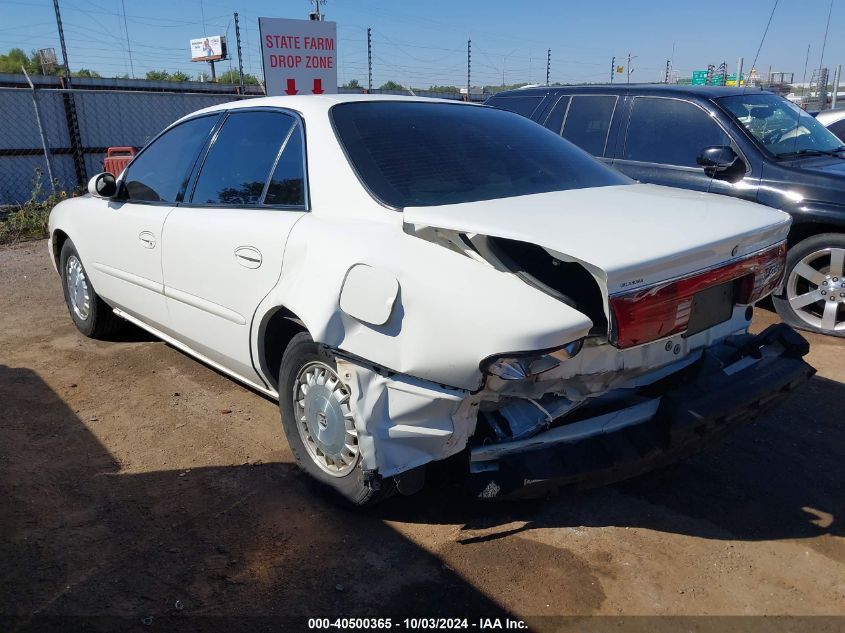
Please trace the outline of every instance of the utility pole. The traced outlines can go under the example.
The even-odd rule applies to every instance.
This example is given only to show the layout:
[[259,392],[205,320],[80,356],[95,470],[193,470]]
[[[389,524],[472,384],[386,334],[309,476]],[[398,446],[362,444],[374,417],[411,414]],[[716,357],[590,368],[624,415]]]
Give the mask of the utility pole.
[[612,57],[611,70],[610,79],[610,83],[613,84],[616,67],[615,56]]
[[53,0],[54,7],[60,43],[63,59],[63,64],[68,88],[71,87],[71,80],[64,36],[58,0]]
[[740,57],[738,60],[737,65],[736,86],[739,87],[742,85],[742,75],[744,63],[744,58]]
[[546,85],[547,87],[550,83],[550,65],[551,49],[547,49],[547,58],[546,79]]
[[236,46],[238,58],[239,78],[240,90],[243,94],[245,90],[244,81],[244,77],[242,59],[242,54],[240,34],[239,23],[239,17],[236,11],[234,15],[235,32],[236,40]]
[[368,64],[368,92],[371,92],[373,87],[372,84],[372,43],[371,32],[372,30],[369,26],[367,29],[367,42]]
[[471,77],[471,39],[468,39],[467,44],[467,101],[470,101]]
[[315,11],[309,14],[309,18],[313,21],[323,21],[325,17],[321,12],[320,5],[325,4],[326,0],[310,0],[315,7]]
[[831,109],[836,108],[839,87],[841,76],[841,71],[842,67],[840,63],[836,68],[834,72],[833,87],[831,98]]
[[633,71],[631,67],[631,61],[638,56],[632,56],[630,51],[627,56],[626,79],[626,83],[630,83],[630,76]]

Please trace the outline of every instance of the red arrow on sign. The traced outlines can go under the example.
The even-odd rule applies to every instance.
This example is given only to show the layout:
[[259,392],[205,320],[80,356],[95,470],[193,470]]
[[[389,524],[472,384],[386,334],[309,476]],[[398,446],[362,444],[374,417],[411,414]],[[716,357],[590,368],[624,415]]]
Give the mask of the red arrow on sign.
[[313,94],[320,94],[324,93],[322,86],[322,80],[319,78],[315,78],[313,82],[313,88],[312,90]]
[[296,80],[288,77],[287,81],[287,85],[286,94],[291,95],[295,95],[299,92],[296,88]]

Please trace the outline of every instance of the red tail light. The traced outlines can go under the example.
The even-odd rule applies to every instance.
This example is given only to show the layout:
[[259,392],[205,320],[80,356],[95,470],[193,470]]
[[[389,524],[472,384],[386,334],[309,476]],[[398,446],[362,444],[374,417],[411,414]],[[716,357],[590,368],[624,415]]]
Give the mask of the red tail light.
[[666,282],[609,298],[613,321],[610,341],[619,348],[627,348],[686,331],[691,317],[694,298],[698,292],[733,280],[733,292],[734,304],[745,305],[751,304],[766,296],[776,288],[784,273],[787,243],[783,242],[775,246],[708,271]]

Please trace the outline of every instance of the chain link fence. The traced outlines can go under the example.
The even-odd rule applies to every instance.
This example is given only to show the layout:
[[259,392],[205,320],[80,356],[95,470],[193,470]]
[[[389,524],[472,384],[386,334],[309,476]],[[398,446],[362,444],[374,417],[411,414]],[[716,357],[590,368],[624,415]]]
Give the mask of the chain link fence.
[[238,99],[252,98],[233,94],[215,94],[110,90],[91,90],[0,88],[0,109],[4,114],[4,125],[0,126],[0,208],[11,209],[29,199],[39,179],[44,193],[51,193],[53,188],[70,193],[83,188],[89,177],[103,170],[103,162],[108,146],[141,147],[172,122],[185,115],[202,108]]

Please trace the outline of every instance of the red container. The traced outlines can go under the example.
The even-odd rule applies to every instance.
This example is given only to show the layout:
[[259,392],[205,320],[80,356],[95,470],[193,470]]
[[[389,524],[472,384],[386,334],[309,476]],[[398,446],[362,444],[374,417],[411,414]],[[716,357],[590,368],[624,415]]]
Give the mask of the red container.
[[104,161],[104,170],[116,176],[118,176],[136,154],[136,149],[133,147],[109,147],[107,151],[107,155]]

